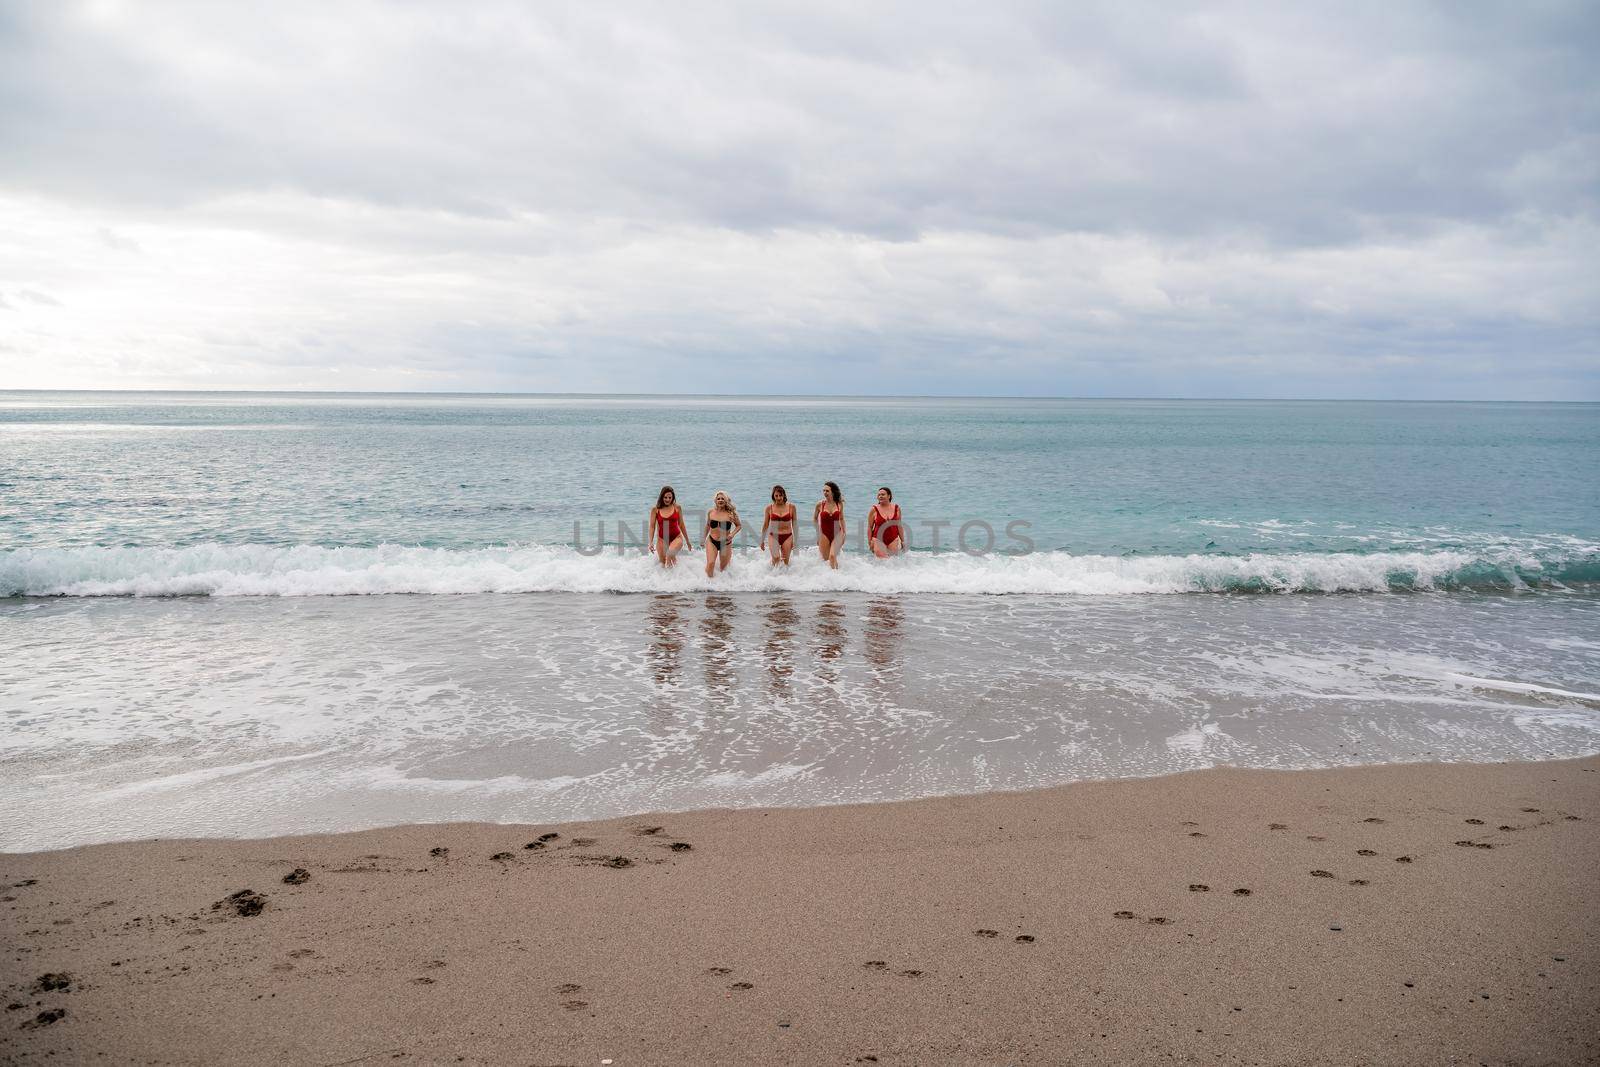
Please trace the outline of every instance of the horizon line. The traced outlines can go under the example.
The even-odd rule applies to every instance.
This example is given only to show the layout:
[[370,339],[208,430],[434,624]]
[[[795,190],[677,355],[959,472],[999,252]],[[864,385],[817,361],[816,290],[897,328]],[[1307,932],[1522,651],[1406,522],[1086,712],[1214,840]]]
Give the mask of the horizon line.
[[656,398],[756,400],[766,399],[815,400],[1011,400],[1034,401],[1193,401],[1322,403],[1555,404],[1579,405],[1600,403],[1596,400],[1544,399],[1490,399],[1363,397],[1155,395],[901,394],[871,394],[656,392],[624,392],[449,390],[385,390],[205,388],[22,388],[0,389],[0,393],[96,393],[302,396],[507,397],[546,398],[595,398],[652,399]]

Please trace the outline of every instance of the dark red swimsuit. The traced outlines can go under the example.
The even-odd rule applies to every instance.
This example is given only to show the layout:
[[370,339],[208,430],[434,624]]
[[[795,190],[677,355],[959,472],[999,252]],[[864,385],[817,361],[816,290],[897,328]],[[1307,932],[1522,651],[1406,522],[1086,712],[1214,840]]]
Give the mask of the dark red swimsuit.
[[819,513],[820,534],[831,542],[834,538],[836,520],[839,513],[838,509],[831,512],[824,506]]
[[[892,504],[892,515],[886,519],[880,513],[876,504],[871,510],[869,525],[869,539],[876,537],[887,548],[901,539],[900,520],[901,516],[898,504]],[[880,529],[884,530],[882,536],[877,536]]]
[[[792,523],[796,516],[794,505],[790,505],[788,512],[785,516],[779,516],[775,510],[769,513],[771,520],[774,524],[780,522]],[[777,537],[780,547],[785,544],[791,539],[793,533],[792,528],[789,532],[779,532],[773,529],[772,533]]]

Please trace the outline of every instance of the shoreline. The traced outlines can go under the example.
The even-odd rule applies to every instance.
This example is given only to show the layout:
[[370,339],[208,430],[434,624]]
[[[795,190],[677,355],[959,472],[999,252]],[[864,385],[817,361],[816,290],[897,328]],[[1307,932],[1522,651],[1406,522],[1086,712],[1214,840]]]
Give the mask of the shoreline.
[[1216,769],[993,793],[814,808],[716,809],[551,825],[448,823],[277,838],[149,840],[0,855],[4,957],[0,1062],[96,1058],[191,1063],[475,1062],[1046,1063],[1117,1060],[1430,1063],[1466,1058],[1575,1063],[1600,1057],[1600,939],[1590,898],[1600,876],[1600,757],[1518,763],[1390,764],[1294,771]]

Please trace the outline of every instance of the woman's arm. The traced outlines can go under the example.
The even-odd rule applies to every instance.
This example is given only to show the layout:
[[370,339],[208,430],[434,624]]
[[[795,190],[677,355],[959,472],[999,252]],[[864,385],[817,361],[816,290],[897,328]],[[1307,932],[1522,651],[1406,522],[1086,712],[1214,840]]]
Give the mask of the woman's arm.
[[656,538],[656,520],[659,508],[652,507],[647,518],[647,553],[654,550]]
[[760,541],[760,547],[765,548],[770,527],[773,521],[773,515],[774,505],[768,504],[764,510],[764,519],[761,532]]

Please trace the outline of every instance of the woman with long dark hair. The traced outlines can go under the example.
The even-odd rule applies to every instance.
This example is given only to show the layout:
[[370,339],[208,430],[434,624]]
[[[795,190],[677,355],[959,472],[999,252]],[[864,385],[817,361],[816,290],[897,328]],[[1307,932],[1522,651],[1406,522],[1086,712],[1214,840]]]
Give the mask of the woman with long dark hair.
[[654,552],[663,567],[675,566],[677,553],[690,546],[681,510],[676,501],[675,490],[667,484],[658,492],[658,499],[647,520],[648,536],[648,550]]
[[787,565],[794,542],[796,507],[788,501],[786,491],[782,485],[774,485],[771,492],[772,503],[765,508],[761,542],[770,554],[771,565],[776,566],[780,563]]
[[842,494],[836,482],[826,481],[824,487],[822,498],[814,508],[813,521],[817,534],[820,556],[834,569],[838,569],[838,558],[844,544],[847,528],[844,515]]

